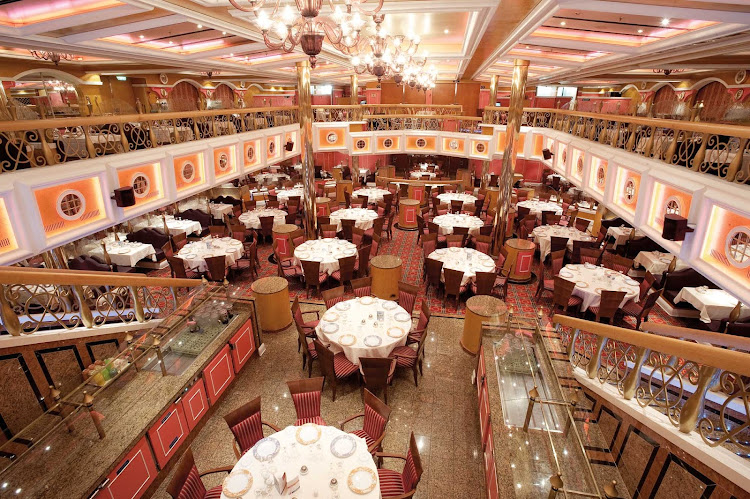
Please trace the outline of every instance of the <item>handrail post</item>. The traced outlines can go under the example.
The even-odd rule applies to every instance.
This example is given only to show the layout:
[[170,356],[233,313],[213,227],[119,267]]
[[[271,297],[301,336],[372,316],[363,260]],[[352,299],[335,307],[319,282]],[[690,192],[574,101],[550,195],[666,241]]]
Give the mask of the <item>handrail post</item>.
[[636,356],[633,367],[623,380],[622,388],[623,398],[627,400],[632,399],[640,382],[641,376],[641,370],[643,365],[648,357],[650,350],[643,347],[638,347],[636,350]]
[[93,408],[93,403],[94,399],[87,391],[83,391],[83,404],[88,411],[99,435],[100,439],[104,439],[106,435],[105,433],[99,417],[95,412]]
[[47,139],[44,128],[40,128],[37,132],[40,140],[42,153],[45,159],[46,164],[51,166],[56,164],[57,160],[56,156],[52,151]]
[[84,135],[85,145],[89,158],[96,158],[96,151],[90,136],[90,126],[82,126]]
[[74,285],[73,287],[75,294],[78,299],[79,305],[79,312],[81,320],[86,328],[90,328],[94,327],[94,322],[92,313],[86,301],[85,294],[84,290],[82,285]]
[[734,158],[731,162],[728,168],[725,180],[733,182],[742,165],[743,160],[743,156],[742,151],[744,151],[748,144],[748,139],[744,139],[740,141],[740,146],[737,153]]
[[[573,361],[573,356],[575,352],[575,343],[580,332],[580,329],[574,329],[570,336],[570,341],[566,347],[569,361]],[[560,328],[559,324],[557,327]]]
[[[689,169],[696,172],[700,170],[700,166],[703,162],[706,154],[707,144],[711,134],[706,133],[702,135],[701,144],[699,149],[692,161],[692,164],[688,165]],[[742,156],[741,152],[737,155]]]
[[720,374],[720,369],[705,365],[700,367],[699,372],[699,379],[694,392],[687,400],[680,411],[679,422],[679,430],[684,433],[690,433],[695,429],[698,419],[703,411],[706,392],[713,384]]
[[8,301],[6,294],[7,290],[6,285],[0,285],[0,315],[2,315],[3,323],[8,333],[13,336],[20,336],[22,333],[22,328],[18,316]]
[[598,336],[595,350],[592,355],[587,366],[587,374],[590,379],[594,379],[597,375],[600,364],[601,355],[607,342],[608,338],[604,336]]
[[[154,148],[158,146],[158,144],[156,140],[156,136],[154,131],[154,127],[156,122],[155,120],[151,121],[147,121],[148,125],[148,129],[150,144],[151,142],[151,147]],[[177,132],[175,128],[175,135],[177,135]]]
[[143,305],[138,294],[138,286],[129,286],[129,288],[133,298],[133,306],[135,315],[137,320],[142,323],[147,321],[146,320],[144,312]]

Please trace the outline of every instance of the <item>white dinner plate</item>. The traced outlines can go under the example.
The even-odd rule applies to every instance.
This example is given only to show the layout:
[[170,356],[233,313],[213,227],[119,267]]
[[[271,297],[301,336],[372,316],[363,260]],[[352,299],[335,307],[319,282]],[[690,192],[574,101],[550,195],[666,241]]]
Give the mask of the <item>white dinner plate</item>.
[[223,495],[231,499],[240,498],[252,488],[253,478],[249,470],[243,469],[232,471],[224,480],[222,486],[222,491]]
[[331,453],[336,457],[342,459],[349,457],[357,450],[357,442],[351,435],[339,435],[333,439],[330,445]]
[[272,437],[265,437],[256,443],[256,444],[253,448],[253,456],[259,461],[268,461],[277,455],[280,449],[280,442],[276,439]]
[[332,323],[324,322],[321,327],[322,331],[327,334],[335,334],[339,329],[339,325],[337,324]]
[[396,302],[388,300],[384,300],[382,303],[382,308],[389,311],[398,308],[398,304]]
[[411,315],[406,312],[398,312],[394,315],[394,319],[400,322],[410,322],[411,320]]
[[371,468],[365,467],[358,467],[350,472],[347,481],[347,485],[351,491],[359,495],[363,495],[367,494],[373,490],[377,484],[377,477],[375,472]]
[[352,304],[346,301],[336,303],[334,308],[337,310],[342,311],[346,311],[350,309]]
[[382,343],[382,339],[380,336],[374,335],[367,335],[363,340],[363,342],[366,346],[371,347],[376,347],[381,345]]

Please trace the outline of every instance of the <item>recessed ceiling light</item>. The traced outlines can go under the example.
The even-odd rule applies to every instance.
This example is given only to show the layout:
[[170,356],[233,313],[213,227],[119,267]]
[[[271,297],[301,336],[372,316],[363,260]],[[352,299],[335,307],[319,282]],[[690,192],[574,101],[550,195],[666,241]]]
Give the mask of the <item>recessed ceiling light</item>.
[[443,32],[445,33],[443,34],[449,34],[449,30],[447,29],[446,28]]
[[169,41],[168,43],[169,45],[173,45],[174,42],[173,41]]
[[230,53],[229,56],[232,57],[234,56],[234,53]]
[[144,39],[145,38],[144,35],[139,35],[139,39]]
[[662,26],[666,26],[669,25],[671,19],[665,18],[661,20],[661,24]]
[[228,33],[226,31],[222,31],[222,35],[226,35]]
[[640,34],[643,33],[643,29],[639,29],[636,31]]
[[197,27],[198,29],[202,29],[204,27],[200,24],[198,24]]
[[561,26],[565,26],[566,24],[566,22],[565,21],[561,21],[560,24]]

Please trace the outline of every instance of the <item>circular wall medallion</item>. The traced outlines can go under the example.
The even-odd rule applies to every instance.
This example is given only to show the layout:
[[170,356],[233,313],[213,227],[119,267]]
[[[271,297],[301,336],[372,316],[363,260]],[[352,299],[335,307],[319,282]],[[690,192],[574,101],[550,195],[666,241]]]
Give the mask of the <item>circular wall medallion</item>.
[[733,229],[728,235],[726,240],[725,251],[730,263],[735,266],[742,268],[750,266],[750,228],[742,226]]
[[632,202],[634,200],[636,193],[636,189],[634,181],[631,179],[629,179],[626,184],[624,190],[625,197],[628,202]]
[[166,74],[162,73],[159,75],[159,79],[161,83],[166,85],[168,82],[168,77]]
[[338,134],[334,132],[331,132],[327,134],[326,139],[329,144],[334,144],[337,142],[338,138]]
[[57,199],[56,208],[59,216],[66,220],[71,221],[79,219],[85,211],[85,199],[80,191],[70,189],[62,192]]
[[453,139],[449,141],[448,145],[449,149],[453,150],[457,150],[459,148],[459,144],[458,140],[454,139]]
[[579,157],[576,164],[576,173],[580,176],[583,172],[583,158],[584,157],[580,156]]
[[681,215],[681,204],[679,199],[671,195],[667,200],[665,206],[665,214],[672,214]]
[[596,183],[598,186],[603,187],[605,183],[606,177],[606,171],[604,167],[603,166],[599,166],[597,170],[597,174]]
[[561,158],[563,164],[566,163],[567,157],[567,148],[563,148]]
[[736,84],[742,84],[746,78],[747,74],[747,70],[743,69],[738,71],[737,72],[734,79]]
[[195,177],[196,170],[194,165],[189,160],[183,164],[181,171],[181,176],[183,180],[187,183],[192,182]]
[[249,162],[250,160],[250,162],[254,161],[254,147],[249,145],[246,151],[246,156]]
[[224,171],[226,171],[229,167],[228,155],[225,153],[220,153],[219,158],[218,164],[219,170]]
[[272,155],[275,153],[275,141],[271,141],[270,143],[269,141],[268,148],[269,154]]
[[149,178],[144,173],[138,172],[132,177],[131,184],[134,190],[134,194],[136,198],[143,198],[149,193],[150,189],[150,182]]
[[389,138],[386,138],[383,142],[383,146],[386,148],[391,148],[393,145],[393,140]]
[[742,97],[744,94],[744,89],[737,89],[734,94],[734,96],[735,100],[739,101]]
[[360,149],[364,149],[366,146],[366,141],[362,139],[360,139],[356,141],[356,148],[362,150]]
[[647,85],[647,84],[645,81],[640,83],[640,88],[641,90],[645,90]]
[[476,144],[476,151],[479,153],[484,153],[486,149],[486,145],[484,143],[480,142]]
[[418,148],[424,148],[426,145],[426,140],[422,138],[418,138],[415,143]]
[[168,93],[166,89],[164,88],[163,87],[160,91],[162,97],[165,98],[167,97]]

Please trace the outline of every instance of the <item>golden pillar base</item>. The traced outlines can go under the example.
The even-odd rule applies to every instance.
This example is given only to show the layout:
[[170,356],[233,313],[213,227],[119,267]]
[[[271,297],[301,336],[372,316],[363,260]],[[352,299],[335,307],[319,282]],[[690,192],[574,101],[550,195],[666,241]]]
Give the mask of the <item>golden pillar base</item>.
[[504,247],[508,252],[508,259],[512,262],[510,274],[508,278],[510,282],[519,283],[529,282],[533,276],[532,272],[534,253],[536,246],[533,242],[522,239],[508,239],[505,243]]
[[370,274],[372,277],[372,291],[373,295],[381,299],[388,300],[395,300],[398,296],[398,283],[401,279],[402,271],[402,261],[399,257],[392,255],[380,255],[370,259]]
[[266,277],[257,280],[251,285],[251,289],[256,300],[256,304],[260,320],[260,326],[263,331],[270,333],[282,331],[291,325],[292,321],[291,309],[289,301],[288,282],[286,279],[279,277]]
[[420,212],[420,201],[415,199],[400,199],[399,204],[399,214],[398,229],[412,231],[418,229],[417,216]]
[[476,355],[481,347],[481,343],[483,323],[490,322],[497,324],[504,320],[507,312],[507,306],[503,301],[496,297],[484,295],[478,295],[470,298],[466,301],[466,309],[463,332],[460,342],[463,349],[472,355]]

